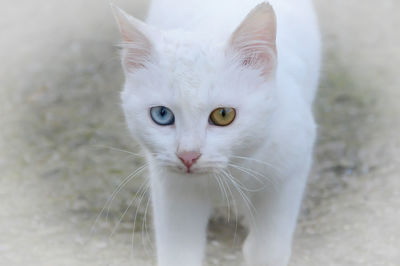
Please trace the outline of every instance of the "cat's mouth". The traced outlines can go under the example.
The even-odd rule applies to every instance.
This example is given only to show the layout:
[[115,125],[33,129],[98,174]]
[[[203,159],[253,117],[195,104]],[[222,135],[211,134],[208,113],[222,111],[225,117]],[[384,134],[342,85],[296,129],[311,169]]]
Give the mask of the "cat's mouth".
[[199,167],[193,167],[189,168],[189,169],[184,166],[183,166],[178,165],[174,167],[170,167],[172,170],[181,174],[191,175],[202,174],[207,174],[213,172],[213,169],[208,167],[207,168]]
[[184,176],[188,176],[205,175],[214,174],[219,172],[223,169],[226,169],[228,162],[221,160],[211,160],[213,161],[207,160],[199,161],[195,163],[189,167],[180,161],[175,161],[159,160],[159,167],[163,168],[167,171],[178,174]]
[[191,177],[192,176],[203,175],[207,175],[212,174],[218,172],[219,167],[211,166],[197,166],[199,165],[194,166],[189,169],[188,168],[182,165],[177,165],[168,165],[166,166],[167,170],[180,175],[185,176]]

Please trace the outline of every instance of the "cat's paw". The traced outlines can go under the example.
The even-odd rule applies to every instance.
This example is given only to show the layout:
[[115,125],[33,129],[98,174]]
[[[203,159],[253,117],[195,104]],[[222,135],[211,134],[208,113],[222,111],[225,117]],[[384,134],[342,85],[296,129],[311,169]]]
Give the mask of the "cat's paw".
[[289,262],[290,258],[291,252],[290,248],[284,247],[281,245],[263,245],[259,243],[252,243],[249,241],[244,242],[243,251],[244,259],[245,261],[244,266],[287,266]]
[[287,266],[289,262],[289,256],[276,256],[272,255],[274,256],[268,256],[261,258],[254,257],[245,259],[244,266]]

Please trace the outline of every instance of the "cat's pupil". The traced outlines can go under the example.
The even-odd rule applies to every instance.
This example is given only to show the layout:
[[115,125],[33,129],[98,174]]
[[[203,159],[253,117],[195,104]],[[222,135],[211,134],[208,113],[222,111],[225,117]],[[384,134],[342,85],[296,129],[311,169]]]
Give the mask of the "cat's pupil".
[[222,117],[225,117],[226,116],[226,112],[225,109],[221,109],[221,112],[220,113]]
[[166,109],[165,108],[161,108],[160,113],[161,116],[164,117],[166,113]]

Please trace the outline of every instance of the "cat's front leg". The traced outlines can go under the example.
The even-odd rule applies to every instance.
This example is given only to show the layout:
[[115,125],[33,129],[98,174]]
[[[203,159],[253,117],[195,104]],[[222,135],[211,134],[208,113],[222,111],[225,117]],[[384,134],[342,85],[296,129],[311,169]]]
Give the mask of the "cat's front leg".
[[191,180],[178,179],[173,177],[164,176],[162,180],[153,180],[152,189],[152,194],[154,209],[154,216],[155,233],[158,263],[159,266],[201,266],[203,260],[206,241],[206,229],[210,213],[210,203],[205,194],[205,189],[200,185],[192,183]]
[[264,192],[254,196],[254,205],[257,212],[248,218],[249,230],[249,234],[244,243],[243,250],[246,266],[287,266],[290,258],[291,252],[292,237],[295,227],[308,171],[305,171],[300,177],[298,175],[292,179],[286,180],[273,189]]

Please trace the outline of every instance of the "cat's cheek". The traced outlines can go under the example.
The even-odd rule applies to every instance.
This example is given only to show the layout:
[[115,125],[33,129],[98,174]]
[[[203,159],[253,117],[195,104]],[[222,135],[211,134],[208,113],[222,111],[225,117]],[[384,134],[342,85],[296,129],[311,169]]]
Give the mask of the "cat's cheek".
[[147,140],[148,145],[152,147],[153,152],[158,153],[162,153],[168,157],[169,161],[176,161],[178,163],[176,155],[177,146],[176,133],[175,126],[165,126],[167,127],[156,128],[152,128],[144,133],[144,136]]
[[226,160],[224,161],[228,161],[228,159],[231,154],[231,147],[234,146],[235,141],[236,143],[236,138],[231,134],[222,134],[221,132],[217,132],[221,130],[213,129],[215,130],[210,130],[207,135],[207,143],[205,147],[205,149],[210,156],[211,157],[222,157],[221,161]]

